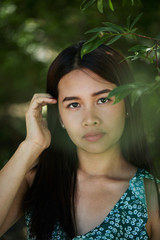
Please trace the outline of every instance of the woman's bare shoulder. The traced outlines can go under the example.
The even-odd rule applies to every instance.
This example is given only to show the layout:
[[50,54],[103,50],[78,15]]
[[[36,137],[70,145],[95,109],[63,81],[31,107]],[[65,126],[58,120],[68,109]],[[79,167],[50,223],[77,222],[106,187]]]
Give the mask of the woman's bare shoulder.
[[160,183],[157,184],[158,188],[157,190],[154,180],[149,179],[145,179],[145,183],[146,197],[147,204],[148,216],[149,221],[151,225],[151,240],[158,240],[160,235],[160,205],[159,200],[158,193],[157,191],[158,189],[160,195]]

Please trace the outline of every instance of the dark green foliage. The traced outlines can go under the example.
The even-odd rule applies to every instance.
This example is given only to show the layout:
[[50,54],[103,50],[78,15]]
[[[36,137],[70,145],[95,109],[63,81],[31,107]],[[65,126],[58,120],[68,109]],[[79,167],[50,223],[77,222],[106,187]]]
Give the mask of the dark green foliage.
[[[160,39],[159,22],[160,10],[160,2],[157,0],[150,2],[151,1],[129,0],[111,0],[91,1],[87,0],[83,1],[83,6],[81,0],[63,0],[59,1],[43,0],[28,1],[12,0],[1,0],[0,5],[0,58],[1,62],[0,81],[1,85],[0,90],[0,120],[3,125],[1,125],[0,137],[1,141],[0,158],[1,166],[6,162],[15,150],[18,145],[25,136],[25,122],[24,117],[13,116],[9,110],[12,103],[24,103],[30,100],[32,96],[35,92],[44,92],[47,70],[50,63],[60,50],[73,43],[83,39],[90,39],[85,46],[89,52],[104,41],[107,43],[112,43],[115,48],[119,49],[132,64],[136,81],[153,85],[153,90],[148,94],[144,91],[143,101],[145,102],[144,107],[145,126],[147,130],[149,141],[152,147],[151,150],[157,163],[160,155],[159,148],[155,146],[159,141],[159,120],[160,116],[159,105],[159,99],[160,91],[156,84],[155,78],[159,79],[160,70],[156,60],[160,53],[159,44],[157,46],[154,41],[129,34],[131,33],[144,35]],[[80,11],[80,4],[82,9],[86,11]],[[84,34],[88,29],[88,34]],[[18,105],[20,109],[21,113],[21,105]],[[155,53],[157,48],[157,57]]]
[[160,87],[160,78],[159,76],[155,79],[157,80],[153,83],[138,82],[131,84],[126,84],[122,86],[120,86],[112,90],[109,94],[107,98],[111,98],[111,97],[115,96],[115,99],[114,104],[118,103],[119,102],[126,97],[130,95],[131,99],[131,102],[132,106],[134,105],[143,94],[152,94],[152,92],[156,90],[156,89]]

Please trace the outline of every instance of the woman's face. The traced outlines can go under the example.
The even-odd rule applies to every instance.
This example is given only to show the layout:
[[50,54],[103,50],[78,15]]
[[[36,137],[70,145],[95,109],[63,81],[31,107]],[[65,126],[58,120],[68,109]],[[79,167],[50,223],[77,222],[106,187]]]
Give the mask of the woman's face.
[[79,70],[74,70],[67,74],[63,76],[59,83],[58,88],[59,95],[58,100],[58,104],[60,116],[68,134],[78,149],[92,153],[101,153],[106,151],[110,148],[117,147],[124,128],[125,122],[125,107],[124,100],[118,103],[113,105],[114,97],[108,100],[106,98],[111,90],[117,86],[112,83],[105,80],[95,73],[88,69],[81,69]]

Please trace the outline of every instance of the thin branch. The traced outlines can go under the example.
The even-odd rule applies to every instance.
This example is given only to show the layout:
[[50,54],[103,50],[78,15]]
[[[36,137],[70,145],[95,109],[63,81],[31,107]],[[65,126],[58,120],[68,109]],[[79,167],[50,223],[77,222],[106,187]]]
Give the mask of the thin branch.
[[[121,33],[122,34],[121,35],[125,36],[123,35],[134,35],[138,37],[148,39],[156,42],[157,46],[160,41],[160,39],[158,39],[154,38],[139,34],[132,32],[124,32],[126,33]],[[120,33],[112,33],[113,37],[114,36],[117,35],[121,34]],[[109,32],[110,33],[111,35],[111,32]]]
[[135,33],[130,33],[132,34],[139,37],[151,40],[158,42],[156,43],[160,42],[160,39],[158,39],[150,37],[143,35],[142,35]]
[[155,47],[156,47],[155,51],[156,59],[156,66],[158,73],[159,77],[160,75],[159,67],[158,58],[157,50],[158,46],[158,43],[157,42]]

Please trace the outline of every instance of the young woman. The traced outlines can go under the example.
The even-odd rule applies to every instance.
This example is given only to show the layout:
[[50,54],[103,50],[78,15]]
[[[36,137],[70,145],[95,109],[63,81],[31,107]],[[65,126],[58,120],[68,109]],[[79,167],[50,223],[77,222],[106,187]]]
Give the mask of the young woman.
[[[84,239],[89,240],[93,239],[120,240],[128,239],[145,240],[149,239],[156,240],[160,239],[160,221],[158,197],[158,185],[154,177],[148,172],[152,172],[152,163],[150,159],[140,114],[139,102],[132,107],[129,97],[114,105],[114,97],[108,98],[109,91],[122,84],[133,82],[133,78],[126,62],[120,54],[112,48],[102,45],[81,59],[80,54],[83,41],[62,51],[52,63],[48,73],[46,94],[35,94],[32,99],[26,115],[27,136],[10,160],[0,172],[0,229],[1,235],[25,213],[29,240],[51,240]],[[48,127],[41,113],[42,107],[48,104]]]

